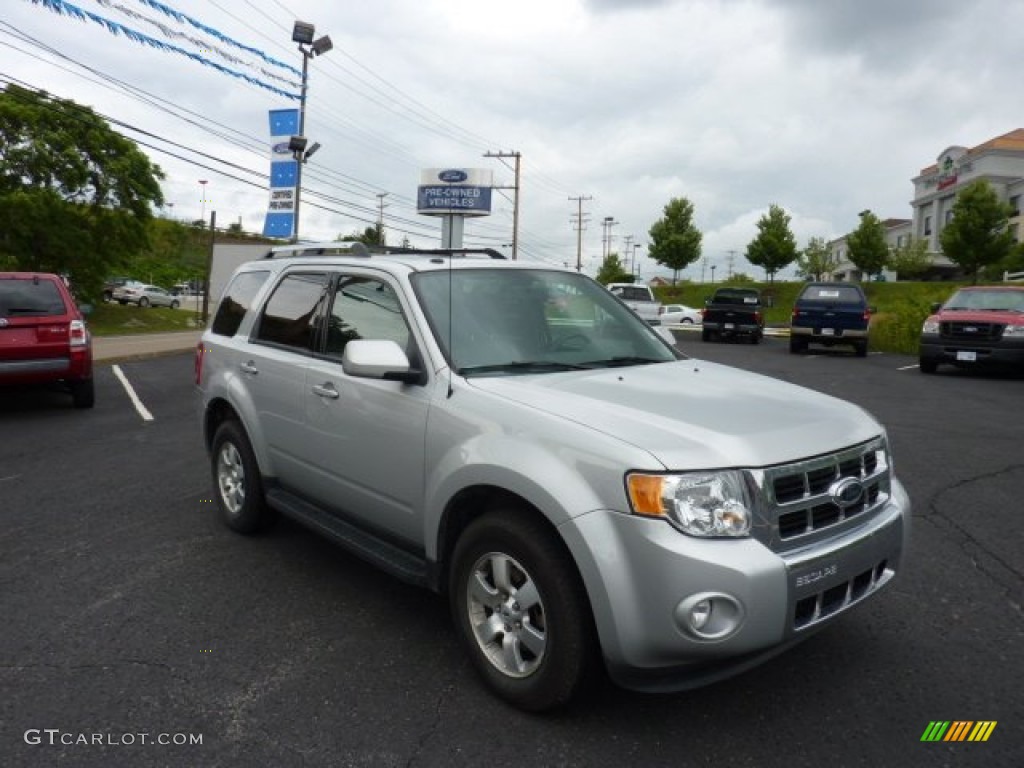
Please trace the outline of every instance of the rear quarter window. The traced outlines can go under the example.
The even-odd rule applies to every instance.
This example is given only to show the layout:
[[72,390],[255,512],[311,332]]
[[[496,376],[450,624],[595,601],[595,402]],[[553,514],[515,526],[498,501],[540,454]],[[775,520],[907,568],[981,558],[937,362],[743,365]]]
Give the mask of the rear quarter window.
[[211,326],[211,331],[216,334],[226,336],[235,336],[247,312],[251,308],[253,300],[269,276],[269,272],[265,271],[258,272],[243,272],[236,275],[229,284],[222,298]]

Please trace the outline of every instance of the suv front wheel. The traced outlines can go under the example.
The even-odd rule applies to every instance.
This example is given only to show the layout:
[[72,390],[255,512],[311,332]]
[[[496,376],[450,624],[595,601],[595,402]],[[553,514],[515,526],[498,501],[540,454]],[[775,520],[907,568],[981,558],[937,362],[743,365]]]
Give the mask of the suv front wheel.
[[222,423],[215,432],[211,453],[211,466],[217,504],[228,527],[240,533],[252,533],[270,526],[276,520],[276,514],[265,502],[259,468],[249,441],[244,430],[238,422],[230,420]]
[[456,545],[450,577],[449,597],[454,620],[476,669],[496,695],[527,711],[547,710],[567,703],[582,683],[593,661],[595,645],[589,605],[579,576],[563,546],[546,526],[531,517],[530,512],[510,504],[489,511],[469,525]]

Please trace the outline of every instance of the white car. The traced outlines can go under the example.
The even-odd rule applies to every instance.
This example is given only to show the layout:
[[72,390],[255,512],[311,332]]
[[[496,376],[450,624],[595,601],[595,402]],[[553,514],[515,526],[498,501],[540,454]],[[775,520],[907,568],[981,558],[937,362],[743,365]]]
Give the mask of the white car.
[[141,308],[152,306],[161,306],[176,309],[180,306],[180,301],[164,289],[157,286],[141,284],[120,286],[113,291],[113,300],[123,305],[131,303],[137,304]]
[[660,315],[660,320],[663,325],[672,325],[701,324],[702,320],[702,316],[700,310],[680,304],[667,304],[662,307]]

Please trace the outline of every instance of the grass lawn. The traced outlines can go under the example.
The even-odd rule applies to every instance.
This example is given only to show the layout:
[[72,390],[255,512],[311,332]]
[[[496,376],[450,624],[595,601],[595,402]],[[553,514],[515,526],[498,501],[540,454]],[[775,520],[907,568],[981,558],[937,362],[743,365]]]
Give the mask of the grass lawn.
[[169,308],[140,308],[133,305],[121,305],[117,303],[101,303],[94,304],[93,311],[87,316],[87,323],[94,336],[110,336],[196,330],[203,328],[201,311],[195,311],[191,308],[174,310]]

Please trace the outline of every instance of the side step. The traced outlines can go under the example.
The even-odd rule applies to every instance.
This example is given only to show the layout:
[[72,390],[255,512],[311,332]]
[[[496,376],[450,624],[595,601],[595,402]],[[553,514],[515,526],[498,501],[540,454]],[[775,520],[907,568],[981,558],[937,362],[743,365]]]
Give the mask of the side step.
[[339,518],[279,488],[267,489],[266,498],[268,503],[283,513],[316,532],[324,535],[362,559],[378,567],[405,582],[419,587],[429,587],[426,561]]

